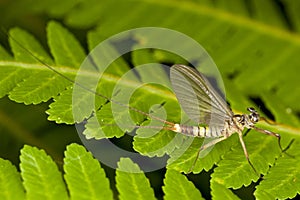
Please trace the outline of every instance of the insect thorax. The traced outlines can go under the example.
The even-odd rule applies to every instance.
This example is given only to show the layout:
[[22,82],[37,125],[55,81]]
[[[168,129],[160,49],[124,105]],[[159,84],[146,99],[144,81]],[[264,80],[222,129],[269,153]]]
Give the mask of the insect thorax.
[[239,115],[239,114],[233,116],[230,123],[228,123],[228,128],[230,132],[239,132],[244,130],[244,128],[246,128],[250,129],[257,123],[259,119],[259,115],[256,113],[252,113],[248,115],[246,114]]

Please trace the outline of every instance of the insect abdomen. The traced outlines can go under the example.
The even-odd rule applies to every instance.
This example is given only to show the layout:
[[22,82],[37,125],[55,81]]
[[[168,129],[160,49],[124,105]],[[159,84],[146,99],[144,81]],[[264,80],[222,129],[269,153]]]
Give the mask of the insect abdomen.
[[174,126],[174,132],[176,132],[191,136],[196,137],[207,137],[205,138],[212,137],[219,137],[221,134],[222,133],[218,133],[217,130],[209,128],[210,127],[194,126],[188,126],[176,124]]

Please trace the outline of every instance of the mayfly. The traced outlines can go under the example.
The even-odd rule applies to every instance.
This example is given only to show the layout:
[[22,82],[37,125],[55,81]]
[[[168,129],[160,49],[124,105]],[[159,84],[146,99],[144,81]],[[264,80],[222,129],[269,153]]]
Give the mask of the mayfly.
[[[215,139],[201,147],[193,164],[192,168],[198,159],[200,152],[226,139],[233,134],[237,133],[246,158],[248,162],[255,172],[257,173],[253,165],[250,161],[248,153],[243,138],[243,131],[245,128],[249,130],[253,129],[259,132],[276,137],[281,151],[283,151],[280,141],[280,135],[276,133],[256,127],[255,124],[262,119],[268,122],[265,118],[261,117],[255,109],[251,107],[247,108],[250,114],[234,114],[225,101],[212,86],[203,74],[193,68],[183,65],[174,65],[171,69],[171,79],[177,97],[181,105],[189,117],[200,124],[205,124],[210,126],[186,126],[178,124],[174,124],[172,131],[196,137],[211,138],[215,138]],[[190,93],[196,93],[192,101],[186,99]],[[185,90],[183,86],[190,83],[192,91]],[[195,115],[195,110],[199,110],[201,115]]]
[[189,66],[176,64],[171,67],[170,72],[170,78],[176,96],[181,106],[190,119],[197,123],[199,125],[193,126],[184,125],[167,121],[140,110],[107,97],[80,84],[66,76],[37,57],[14,39],[12,38],[16,43],[38,61],[55,73],[61,76],[74,84],[95,94],[100,97],[112,102],[128,108],[133,111],[137,112],[151,118],[162,122],[165,124],[163,129],[194,137],[207,138],[214,138],[210,142],[202,146],[199,150],[191,169],[193,168],[199,156],[200,152],[227,138],[233,134],[238,132],[239,139],[243,149],[246,159],[255,172],[257,173],[254,167],[250,161],[249,157],[243,138],[243,129],[253,129],[259,132],[276,137],[278,141],[280,149],[284,151],[281,146],[280,141],[280,135],[276,133],[256,127],[255,124],[260,120],[264,120],[254,108],[248,108],[249,114],[234,114],[224,99],[211,85],[207,78],[197,70]]

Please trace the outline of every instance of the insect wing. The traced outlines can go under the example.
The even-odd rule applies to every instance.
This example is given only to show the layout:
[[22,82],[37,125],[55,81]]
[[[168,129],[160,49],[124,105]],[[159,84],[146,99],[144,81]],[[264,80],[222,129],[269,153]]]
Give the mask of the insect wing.
[[199,124],[203,124],[208,125],[212,128],[216,128],[220,129],[224,127],[225,120],[230,119],[233,115],[231,110],[228,107],[224,98],[219,95],[211,85],[207,79],[199,72],[195,69],[184,65],[175,65],[171,67],[170,76],[172,86],[178,100],[183,109],[190,119]]

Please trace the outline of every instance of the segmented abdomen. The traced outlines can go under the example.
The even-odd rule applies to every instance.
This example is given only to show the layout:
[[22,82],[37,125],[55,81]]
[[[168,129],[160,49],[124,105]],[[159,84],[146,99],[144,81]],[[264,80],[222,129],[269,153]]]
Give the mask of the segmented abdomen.
[[222,136],[222,132],[218,129],[214,127],[210,127],[194,126],[188,126],[176,124],[174,126],[174,132],[176,132],[191,136],[196,137],[204,137],[209,138],[214,137],[218,137]]

